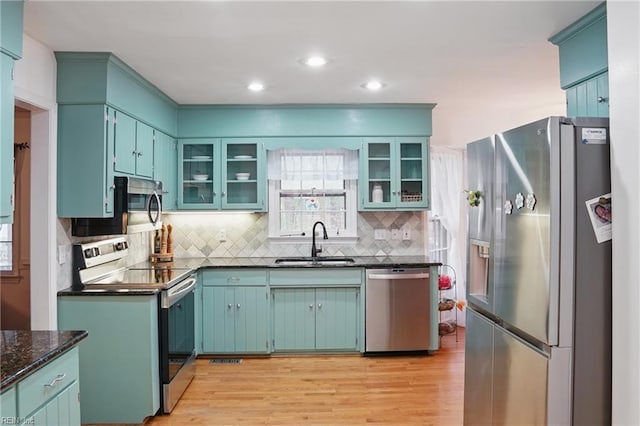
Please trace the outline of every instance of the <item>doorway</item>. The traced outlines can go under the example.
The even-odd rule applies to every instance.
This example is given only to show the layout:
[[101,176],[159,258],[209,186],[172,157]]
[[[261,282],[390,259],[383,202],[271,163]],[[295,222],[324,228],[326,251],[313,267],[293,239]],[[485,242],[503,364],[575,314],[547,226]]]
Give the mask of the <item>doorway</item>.
[[0,329],[8,329],[29,330],[31,326],[30,303],[31,272],[30,267],[30,221],[31,209],[30,205],[31,193],[31,111],[15,106],[14,145],[15,206],[13,225],[4,225],[0,232],[0,250],[2,250],[2,261],[0,267]]

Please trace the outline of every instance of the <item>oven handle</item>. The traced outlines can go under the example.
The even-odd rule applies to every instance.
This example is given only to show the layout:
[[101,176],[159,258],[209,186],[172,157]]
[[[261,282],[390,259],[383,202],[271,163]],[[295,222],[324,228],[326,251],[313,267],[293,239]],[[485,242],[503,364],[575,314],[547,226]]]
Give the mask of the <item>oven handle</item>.
[[165,309],[170,307],[182,299],[185,294],[191,292],[195,289],[197,280],[195,274],[193,274],[188,278],[180,283],[174,286],[167,291],[162,293],[163,294],[161,307]]
[[375,279],[394,280],[417,279],[425,279],[429,278],[429,273],[385,273],[387,274],[381,273],[368,273],[368,279]]

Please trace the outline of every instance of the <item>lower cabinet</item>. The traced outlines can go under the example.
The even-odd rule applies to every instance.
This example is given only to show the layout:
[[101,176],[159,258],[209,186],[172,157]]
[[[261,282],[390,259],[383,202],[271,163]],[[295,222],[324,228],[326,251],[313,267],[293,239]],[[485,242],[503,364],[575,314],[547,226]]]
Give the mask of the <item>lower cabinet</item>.
[[244,270],[216,270],[203,272],[202,301],[202,353],[266,353],[270,352],[268,329],[268,296],[266,271]]
[[353,351],[358,350],[358,310],[359,288],[285,288],[287,289],[272,289],[273,309],[273,325],[274,335],[272,345],[274,351],[340,350]]
[[58,296],[58,325],[60,330],[87,330],[89,335],[81,345],[82,356],[80,360],[79,380],[82,391],[82,406],[81,419],[83,424],[94,424],[113,423],[136,424],[143,423],[145,418],[156,414],[160,407],[160,390],[158,326],[158,295],[124,295]]
[[81,425],[79,382],[79,353],[78,348],[74,347],[29,375],[10,388],[3,392],[1,396],[1,412],[2,424],[19,424],[45,426],[55,425],[76,426]]

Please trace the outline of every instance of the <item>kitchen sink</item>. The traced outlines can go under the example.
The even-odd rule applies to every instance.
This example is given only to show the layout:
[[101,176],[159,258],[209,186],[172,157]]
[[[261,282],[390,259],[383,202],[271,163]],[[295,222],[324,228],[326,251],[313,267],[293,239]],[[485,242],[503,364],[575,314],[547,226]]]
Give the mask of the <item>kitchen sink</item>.
[[275,260],[274,264],[281,266],[341,266],[350,265],[355,262],[353,258],[343,257],[292,257],[288,258],[279,258]]

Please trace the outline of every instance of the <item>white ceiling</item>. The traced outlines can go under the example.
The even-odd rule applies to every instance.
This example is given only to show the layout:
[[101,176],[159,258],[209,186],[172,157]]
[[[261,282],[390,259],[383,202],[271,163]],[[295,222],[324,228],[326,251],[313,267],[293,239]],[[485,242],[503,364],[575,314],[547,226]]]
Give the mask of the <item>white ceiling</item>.
[[[434,113],[434,142],[447,145],[459,145],[512,125],[564,111],[563,94],[559,86],[557,49],[547,39],[595,7],[599,1],[496,1],[391,1],[387,2],[347,1],[144,1],[78,1],[28,0],[25,7],[25,33],[56,51],[111,51],[179,104],[388,103],[437,103]],[[324,54],[332,61],[323,69],[309,69],[298,61],[310,54]],[[359,86],[369,78],[380,78],[387,86],[377,93],[367,92]],[[260,93],[249,92],[245,86],[255,78],[265,83],[268,89]]]

